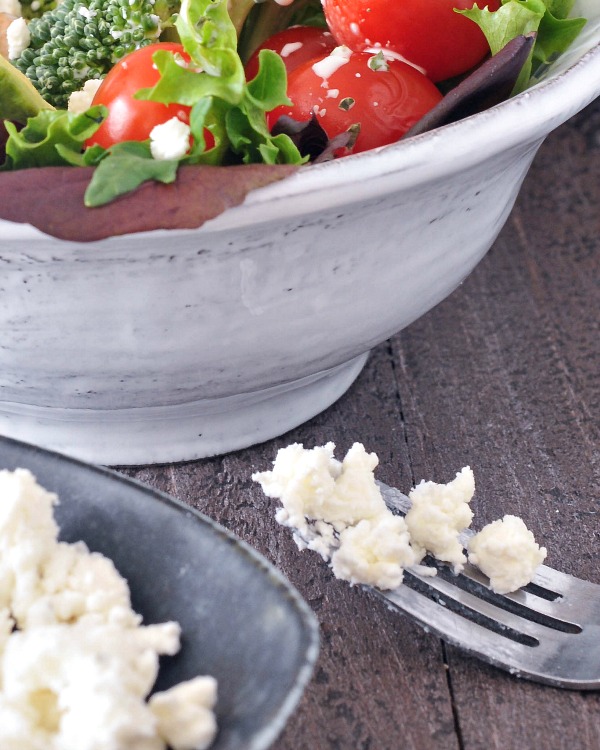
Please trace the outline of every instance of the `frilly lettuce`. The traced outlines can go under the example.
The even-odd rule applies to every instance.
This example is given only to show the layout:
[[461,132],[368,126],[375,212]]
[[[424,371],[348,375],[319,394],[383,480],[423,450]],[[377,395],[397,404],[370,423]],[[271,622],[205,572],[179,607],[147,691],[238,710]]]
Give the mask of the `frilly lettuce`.
[[[47,166],[60,166],[74,164],[90,164],[81,153],[85,142],[98,128],[107,112],[106,107],[96,106],[81,114],[75,114],[60,110],[48,109],[41,110],[37,115],[29,118],[26,125],[20,130],[9,120],[4,123],[9,135],[6,145],[6,161],[2,169],[8,170]],[[89,155],[97,155],[97,150],[92,150]]]
[[502,0],[502,5],[497,11],[491,12],[486,7],[481,9],[476,6],[469,10],[458,11],[478,24],[486,36],[493,56],[512,39],[532,32],[536,32],[536,42],[516,84],[514,93],[524,90],[561,54],[566,50],[578,35],[587,21],[583,18],[568,18],[569,14],[574,4],[574,0]]

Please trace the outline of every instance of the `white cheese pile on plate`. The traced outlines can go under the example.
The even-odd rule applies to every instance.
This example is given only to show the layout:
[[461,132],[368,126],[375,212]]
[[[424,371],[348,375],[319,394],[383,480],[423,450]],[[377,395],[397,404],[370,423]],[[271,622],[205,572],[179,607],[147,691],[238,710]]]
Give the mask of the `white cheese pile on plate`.
[[180,627],[175,621],[145,626],[131,607],[128,585],[108,558],[88,551],[84,543],[70,544],[59,542],[53,507],[59,499],[39,486],[29,470],[19,469],[13,472],[0,471],[0,749],[5,750],[166,750],[203,750],[210,745],[217,731],[213,709],[216,699],[216,680],[200,676],[147,699],[158,674],[159,656],[176,654],[180,647]]
[[[435,569],[419,564],[427,553],[452,565],[455,572],[460,572],[467,561],[459,536],[471,523],[473,515],[470,505],[476,487],[471,467],[464,467],[447,485],[424,480],[409,492],[412,505],[405,518],[394,514],[387,508],[374,477],[374,471],[378,463],[376,454],[366,452],[362,444],[355,442],[341,462],[334,458],[334,444],[330,443],[309,450],[296,443],[278,451],[272,470],[252,474],[267,496],[279,499],[282,505],[275,515],[278,522],[293,529],[294,538],[300,549],[308,548],[318,552],[330,565],[336,577],[354,584],[360,583],[391,590],[401,585],[404,569],[412,569],[422,574],[435,575]],[[492,589],[500,593],[516,590],[530,581],[537,567],[545,558],[546,550],[539,547],[521,519],[508,516],[482,530],[469,544],[469,560],[489,576]]]

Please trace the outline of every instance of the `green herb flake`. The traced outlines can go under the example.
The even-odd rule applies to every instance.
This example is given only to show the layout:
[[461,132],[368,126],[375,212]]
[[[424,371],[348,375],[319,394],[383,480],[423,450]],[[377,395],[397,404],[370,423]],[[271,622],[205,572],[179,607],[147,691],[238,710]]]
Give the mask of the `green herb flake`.
[[369,68],[376,72],[389,70],[389,65],[382,51],[380,51],[368,60],[368,64]]

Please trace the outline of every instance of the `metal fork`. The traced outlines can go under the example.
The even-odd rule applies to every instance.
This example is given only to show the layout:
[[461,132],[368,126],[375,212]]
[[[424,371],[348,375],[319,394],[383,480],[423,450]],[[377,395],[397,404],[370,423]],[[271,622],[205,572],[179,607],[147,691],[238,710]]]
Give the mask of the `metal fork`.
[[[580,690],[600,689],[600,586],[557,571],[541,565],[531,584],[511,594],[499,595],[490,590],[487,577],[468,563],[461,574],[455,575],[448,566],[426,557],[424,563],[437,568],[434,578],[406,570],[403,584],[394,591],[383,591],[370,587],[365,587],[415,619],[426,631],[435,633],[444,640],[514,675],[558,687]],[[403,514],[410,508],[410,499],[395,489],[379,482],[384,499],[391,510]],[[461,540],[464,544],[473,533],[467,530]]]

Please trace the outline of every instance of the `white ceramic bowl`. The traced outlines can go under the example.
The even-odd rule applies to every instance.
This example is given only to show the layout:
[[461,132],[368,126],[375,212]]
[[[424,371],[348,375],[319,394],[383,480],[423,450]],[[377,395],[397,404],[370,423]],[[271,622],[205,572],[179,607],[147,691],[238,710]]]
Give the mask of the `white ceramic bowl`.
[[533,157],[547,134],[600,95],[600,3],[596,0],[577,0],[574,11],[590,19],[580,38],[533,89],[484,113],[386,148],[303,169],[284,181],[250,193],[245,202],[195,230],[145,232],[87,244],[54,239],[29,226],[0,220],[0,259],[3,270],[0,299],[0,432],[101,464],[139,464],[186,460],[233,450],[277,436],[325,409],[347,389],[364,365],[370,349],[415,320],[452,292],[490,248],[508,216]]

